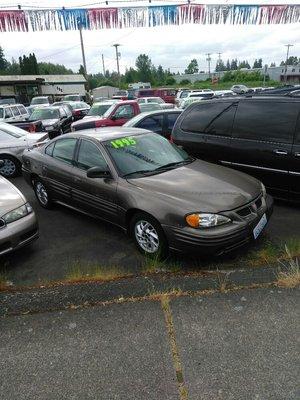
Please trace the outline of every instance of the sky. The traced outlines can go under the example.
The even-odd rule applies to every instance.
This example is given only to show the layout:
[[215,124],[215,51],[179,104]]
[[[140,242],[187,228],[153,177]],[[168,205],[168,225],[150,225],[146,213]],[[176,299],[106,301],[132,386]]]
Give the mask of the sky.
[[[294,44],[290,51],[290,55],[300,56],[300,33],[299,24],[288,24],[286,25],[261,25],[257,26],[247,25],[241,26],[223,25],[191,25],[148,28],[137,28],[90,31],[83,32],[88,74],[102,72],[102,54],[104,55],[105,69],[116,70],[115,49],[111,46],[115,43],[121,43],[119,50],[121,54],[120,63],[121,72],[125,72],[125,68],[134,67],[136,58],[142,53],[148,54],[155,66],[162,65],[165,69],[169,68],[171,72],[178,72],[183,73],[191,59],[196,58],[198,62],[200,70],[207,70],[206,53],[211,53],[213,69],[220,51],[224,60],[235,58],[239,60],[247,59],[251,66],[256,58],[262,58],[265,65],[275,61],[278,65],[286,56],[286,43]],[[0,45],[4,50],[6,58],[10,60],[24,54],[35,53],[39,61],[58,63],[72,69],[77,72],[82,61],[79,35],[79,31],[51,32],[7,33],[0,33]],[[64,6],[69,7],[87,4],[89,0],[18,0],[0,0],[0,6],[13,6],[17,3],[23,6],[43,6],[47,7]],[[258,0],[254,2],[247,0],[238,0],[237,4],[277,4],[300,4],[297,0],[283,0],[279,2],[274,0]],[[231,4],[231,1],[202,0],[197,3],[219,3]],[[114,7],[119,5],[128,6],[128,2],[124,0],[113,4]],[[162,0],[158,3],[152,0],[152,5],[165,3],[170,4],[175,2]]]

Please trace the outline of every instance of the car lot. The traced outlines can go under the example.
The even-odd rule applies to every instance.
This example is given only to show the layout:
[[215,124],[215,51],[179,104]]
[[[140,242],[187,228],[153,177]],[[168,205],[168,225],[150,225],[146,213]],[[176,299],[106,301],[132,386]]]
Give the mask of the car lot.
[[[117,228],[107,223],[93,219],[58,205],[52,210],[44,210],[39,206],[32,190],[20,176],[11,181],[24,193],[36,212],[40,226],[40,239],[30,247],[21,250],[0,259],[1,272],[5,271],[14,284],[27,285],[63,279],[70,270],[78,265],[99,265],[107,268],[116,267],[125,273],[139,273],[145,260],[136,249],[132,241]],[[287,238],[299,236],[300,218],[300,207],[282,202],[275,202],[274,214],[263,236],[273,241],[284,242]],[[195,260],[180,256],[179,260],[187,268],[195,268]],[[173,261],[178,262],[178,257],[174,257]],[[201,268],[201,264],[197,264],[197,268]]]

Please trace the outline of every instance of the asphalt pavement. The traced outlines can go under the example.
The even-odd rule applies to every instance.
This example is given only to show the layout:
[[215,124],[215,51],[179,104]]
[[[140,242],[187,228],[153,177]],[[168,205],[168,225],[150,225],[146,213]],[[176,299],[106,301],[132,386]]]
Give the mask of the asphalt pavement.
[[[60,400],[64,399],[127,400],[184,400],[300,400],[299,371],[299,290],[267,288],[189,297],[180,297],[170,301],[170,308],[163,307],[159,301],[132,302],[64,311],[48,312],[0,318],[0,368],[1,372],[0,387],[0,400]],[[187,389],[184,396],[179,397],[178,384]]]
[[[64,279],[67,274],[78,265],[97,265],[108,269],[116,266],[120,272],[136,274],[140,272],[145,260],[136,249],[130,238],[117,228],[107,223],[92,218],[58,205],[51,210],[44,210],[38,204],[33,191],[20,176],[12,182],[22,191],[33,206],[39,220],[40,228],[40,238],[31,246],[4,257],[0,258],[0,272],[5,272],[14,284],[27,285]],[[275,202],[274,213],[262,237],[272,240],[284,242],[287,238],[300,235],[300,207],[281,202]],[[195,260],[185,257],[178,260],[184,263],[185,268],[195,268]],[[198,262],[196,268],[200,268]],[[179,261],[175,258],[175,263]]]

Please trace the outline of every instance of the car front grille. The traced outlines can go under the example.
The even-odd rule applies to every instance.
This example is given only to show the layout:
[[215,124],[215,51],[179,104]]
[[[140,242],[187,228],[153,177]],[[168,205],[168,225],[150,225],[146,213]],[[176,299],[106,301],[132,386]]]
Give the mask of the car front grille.
[[262,208],[263,204],[263,197],[261,194],[260,196],[251,202],[251,203],[236,210],[235,209],[236,214],[243,218],[246,218],[253,214],[255,214]]

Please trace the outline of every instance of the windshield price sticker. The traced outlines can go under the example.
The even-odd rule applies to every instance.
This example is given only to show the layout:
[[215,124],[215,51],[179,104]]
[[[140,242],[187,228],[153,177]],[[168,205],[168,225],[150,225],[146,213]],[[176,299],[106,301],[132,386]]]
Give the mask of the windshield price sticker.
[[119,148],[136,145],[136,140],[131,137],[124,137],[126,138],[117,139],[110,142],[113,147],[117,149]]

